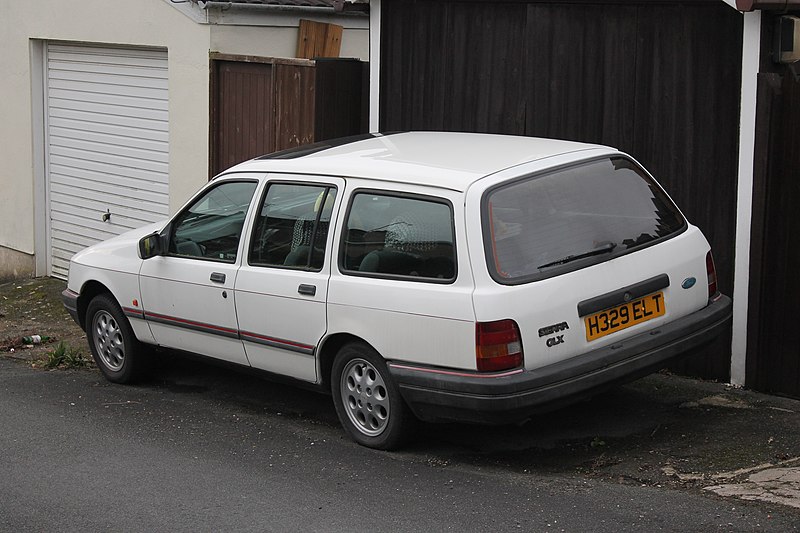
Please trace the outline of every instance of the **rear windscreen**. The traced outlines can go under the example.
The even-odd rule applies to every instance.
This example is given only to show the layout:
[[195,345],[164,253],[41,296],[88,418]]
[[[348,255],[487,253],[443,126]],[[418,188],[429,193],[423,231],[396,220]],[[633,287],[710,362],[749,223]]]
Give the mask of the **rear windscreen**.
[[483,225],[487,258],[492,277],[502,283],[518,283],[549,277],[610,259],[648,245],[682,230],[686,224],[678,210],[658,185],[630,159],[615,157],[583,163],[544,174],[535,175],[490,189],[483,199]]

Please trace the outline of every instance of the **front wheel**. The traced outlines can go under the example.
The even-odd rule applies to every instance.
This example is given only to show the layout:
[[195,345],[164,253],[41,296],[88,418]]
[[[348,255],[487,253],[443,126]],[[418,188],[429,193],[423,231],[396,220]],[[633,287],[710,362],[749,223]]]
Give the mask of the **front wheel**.
[[100,294],[91,300],[87,308],[86,321],[86,328],[87,338],[94,361],[103,374],[109,381],[117,383],[130,383],[141,377],[147,369],[149,361],[141,345],[136,338],[128,321],[117,302],[108,294]]
[[337,355],[333,364],[331,381],[334,404],[340,421],[350,436],[358,443],[371,448],[386,450],[397,448],[410,437],[415,420],[403,400],[397,387],[392,380],[384,361],[374,349],[362,343],[352,343],[344,346]]

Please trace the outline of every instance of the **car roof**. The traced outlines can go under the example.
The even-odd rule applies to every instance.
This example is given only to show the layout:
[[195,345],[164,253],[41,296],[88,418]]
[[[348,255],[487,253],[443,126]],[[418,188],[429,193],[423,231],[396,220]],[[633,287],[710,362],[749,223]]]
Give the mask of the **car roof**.
[[607,147],[570,141],[519,136],[449,132],[404,132],[389,134],[370,134],[308,145],[250,160],[231,168],[228,172],[267,172],[314,174],[363,178],[438,187],[461,191],[480,178],[525,163],[550,157]]

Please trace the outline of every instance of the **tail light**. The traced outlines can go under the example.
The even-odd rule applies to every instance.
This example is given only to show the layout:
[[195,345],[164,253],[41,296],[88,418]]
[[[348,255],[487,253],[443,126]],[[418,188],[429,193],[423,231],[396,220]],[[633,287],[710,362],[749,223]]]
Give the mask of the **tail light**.
[[498,371],[511,369],[521,366],[523,362],[523,353],[520,332],[515,321],[507,319],[497,321],[480,323],[476,323],[476,354],[477,370],[482,371]]
[[707,276],[708,282],[708,297],[711,298],[716,295],[718,291],[717,276],[714,262],[713,257],[711,252],[709,251],[706,257]]

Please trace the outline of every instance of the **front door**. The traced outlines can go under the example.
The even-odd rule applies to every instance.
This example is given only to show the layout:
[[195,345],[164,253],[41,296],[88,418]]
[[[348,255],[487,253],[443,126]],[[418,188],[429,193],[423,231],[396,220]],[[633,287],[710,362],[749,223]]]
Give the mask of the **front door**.
[[218,182],[206,189],[177,216],[165,230],[169,234],[168,254],[145,260],[140,271],[141,296],[146,318],[157,343],[162,346],[189,351],[241,364],[248,364],[240,338],[236,321],[234,286],[241,256],[241,236],[247,213],[257,185],[257,180],[238,179]]
[[303,178],[273,175],[268,182],[256,214],[246,260],[243,260],[235,285],[235,299],[241,337],[250,363],[254,367],[309,381],[316,381],[315,349],[327,329],[326,304],[331,265],[332,224],[339,207],[344,180],[336,178]]

